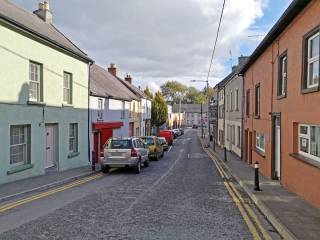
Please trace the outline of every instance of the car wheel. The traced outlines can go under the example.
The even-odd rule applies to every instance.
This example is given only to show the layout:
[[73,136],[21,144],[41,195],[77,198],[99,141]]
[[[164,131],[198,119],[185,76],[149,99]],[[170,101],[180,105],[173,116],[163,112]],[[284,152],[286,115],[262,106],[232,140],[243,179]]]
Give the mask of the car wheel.
[[163,158],[164,156],[164,151],[163,151],[160,157]]
[[155,159],[155,161],[159,161],[159,156],[157,152]]
[[135,172],[136,174],[140,174],[141,170],[141,162],[140,160],[137,164],[137,166],[135,168]]
[[144,163],[144,167],[149,167],[150,162],[148,158]]
[[106,165],[101,165],[101,171],[104,173],[108,173],[110,169],[110,167]]

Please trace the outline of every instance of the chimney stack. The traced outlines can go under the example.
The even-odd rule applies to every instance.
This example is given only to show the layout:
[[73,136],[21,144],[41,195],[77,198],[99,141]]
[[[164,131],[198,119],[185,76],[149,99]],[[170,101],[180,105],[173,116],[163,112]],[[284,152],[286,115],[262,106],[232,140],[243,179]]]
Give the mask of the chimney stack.
[[232,72],[236,71],[236,70],[238,66],[236,65],[234,66],[232,66]]
[[245,64],[249,58],[250,57],[241,55],[238,59],[238,65],[241,66]]
[[50,12],[50,7],[49,2],[45,1],[42,3],[41,1],[38,6],[38,10],[32,12],[45,22],[49,24],[53,24],[52,23],[53,16],[51,10]]
[[113,76],[117,77],[117,68],[115,64],[111,63],[109,69],[108,67],[108,72],[112,74]]
[[127,74],[125,78],[125,82],[126,81],[131,84],[132,84],[132,79],[131,75]]

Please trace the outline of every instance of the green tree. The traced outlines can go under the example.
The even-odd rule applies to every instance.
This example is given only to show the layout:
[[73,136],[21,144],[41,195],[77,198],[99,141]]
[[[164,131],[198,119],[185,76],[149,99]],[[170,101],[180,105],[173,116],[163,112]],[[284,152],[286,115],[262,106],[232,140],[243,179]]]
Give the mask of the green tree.
[[192,103],[198,104],[202,104],[200,103],[204,104],[207,103],[207,99],[206,95],[201,92],[199,92],[199,93],[195,98],[194,102]]
[[152,125],[153,126],[157,127],[157,132],[159,129],[159,127],[165,123],[166,123],[168,116],[168,108],[165,100],[162,94],[158,91],[155,95],[152,101],[151,117],[151,121]]
[[197,103],[197,100],[199,96],[202,93],[199,90],[192,86],[190,87],[188,87],[184,98],[183,101],[183,103]]
[[167,102],[169,102],[172,104],[178,104],[180,100],[182,101],[187,90],[187,87],[181,83],[176,81],[168,81],[160,87],[161,89],[161,91]]
[[145,88],[144,92],[150,99],[153,99],[153,94],[150,90],[148,86],[146,86],[146,90]]

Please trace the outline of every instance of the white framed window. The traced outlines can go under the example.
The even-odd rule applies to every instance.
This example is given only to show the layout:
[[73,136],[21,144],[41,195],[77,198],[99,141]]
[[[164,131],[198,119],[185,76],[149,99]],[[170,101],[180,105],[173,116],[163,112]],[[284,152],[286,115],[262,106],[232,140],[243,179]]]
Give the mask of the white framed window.
[[229,106],[230,104],[229,108],[231,112],[232,111],[234,110],[233,107],[233,93],[231,90],[230,97]]
[[69,126],[69,151],[70,153],[74,153],[78,152],[78,124],[76,123],[71,123]]
[[232,131],[231,130],[232,134],[231,140],[232,144],[235,144],[235,125],[232,125],[231,129]]
[[317,33],[310,37],[307,42],[307,47],[308,51],[307,58],[307,88],[311,88],[316,87],[319,85],[319,43],[320,45],[319,38],[319,32],[317,32]]
[[15,126],[10,126],[10,165],[15,166],[23,165],[29,163],[28,151],[30,142],[28,142],[29,137],[28,135],[30,131],[28,131],[30,127],[31,126],[25,125],[13,125]]
[[234,108],[237,112],[239,109],[239,91],[237,88],[235,91],[235,106]]
[[31,101],[40,102],[41,100],[41,92],[40,94],[41,88],[41,67],[43,67],[39,64],[32,62],[30,62],[29,65],[29,100]]
[[256,148],[261,151],[264,152],[265,152],[265,135],[264,133],[256,132]]
[[67,103],[68,104],[72,104],[72,74],[70,73],[64,72],[63,75],[63,102]]
[[320,126],[313,125],[299,124],[299,153],[305,156],[315,160],[320,161]]
[[97,113],[98,119],[101,119],[99,120],[103,119],[103,99],[99,98],[98,101],[98,112]]
[[284,55],[284,56],[280,58],[280,74],[278,90],[278,95],[280,96],[284,96],[286,94],[286,90],[287,74],[287,55]]
[[241,128],[239,125],[237,128],[237,135],[238,133],[237,137],[238,137],[237,141],[237,145],[240,149],[241,143]]

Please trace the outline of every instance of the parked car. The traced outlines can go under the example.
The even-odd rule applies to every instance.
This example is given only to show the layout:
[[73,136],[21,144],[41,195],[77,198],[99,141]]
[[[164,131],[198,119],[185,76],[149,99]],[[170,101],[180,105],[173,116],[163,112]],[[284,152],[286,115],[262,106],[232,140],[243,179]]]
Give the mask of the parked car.
[[169,147],[167,142],[165,138],[163,137],[159,137],[159,139],[163,147],[164,151],[168,151]]
[[147,137],[141,137],[141,138],[144,142],[145,146],[147,146],[149,151],[149,155],[148,156],[150,160],[153,159],[158,161],[158,160],[164,156],[164,150],[162,145],[161,142],[158,137],[154,136],[149,136]]
[[195,124],[193,124],[192,128],[195,129],[197,129],[199,127]]
[[180,129],[181,135],[184,135],[184,128],[180,128],[179,131]]
[[177,137],[181,135],[181,133],[179,129],[173,129],[174,135]]
[[104,158],[101,162],[101,168],[102,172],[107,173],[111,167],[133,167],[136,173],[141,173],[141,166],[148,167],[149,165],[149,160],[148,156],[149,152],[142,140],[138,138],[110,138],[104,148]]
[[172,130],[160,130],[159,135],[159,137],[165,137],[165,138],[167,142],[170,146],[174,144],[173,143],[174,135]]

